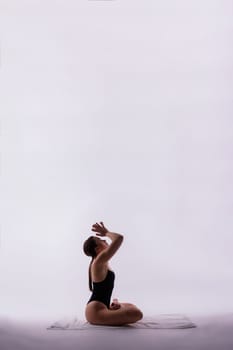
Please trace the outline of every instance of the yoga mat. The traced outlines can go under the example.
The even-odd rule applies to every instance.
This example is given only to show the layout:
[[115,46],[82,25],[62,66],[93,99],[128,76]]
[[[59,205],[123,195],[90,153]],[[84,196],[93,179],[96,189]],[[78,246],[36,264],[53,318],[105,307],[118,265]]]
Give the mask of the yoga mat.
[[182,314],[159,314],[155,316],[147,316],[143,317],[140,321],[122,326],[93,325],[86,321],[82,319],[76,318],[78,317],[64,318],[54,323],[46,330],[90,330],[108,328],[114,329],[118,328],[123,329],[121,328],[134,329],[178,329],[193,328],[197,327],[188,317]]

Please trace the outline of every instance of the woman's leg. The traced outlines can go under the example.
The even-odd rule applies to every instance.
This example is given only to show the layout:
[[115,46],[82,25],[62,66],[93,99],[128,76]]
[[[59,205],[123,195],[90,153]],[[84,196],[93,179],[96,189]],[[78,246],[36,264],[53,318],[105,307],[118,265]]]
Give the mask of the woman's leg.
[[102,325],[119,326],[131,323],[134,323],[142,319],[143,313],[135,305],[127,303],[121,303],[122,307],[117,310],[111,310],[107,308],[104,304],[94,301],[87,305],[85,315],[86,313],[86,318],[89,323],[97,325]]

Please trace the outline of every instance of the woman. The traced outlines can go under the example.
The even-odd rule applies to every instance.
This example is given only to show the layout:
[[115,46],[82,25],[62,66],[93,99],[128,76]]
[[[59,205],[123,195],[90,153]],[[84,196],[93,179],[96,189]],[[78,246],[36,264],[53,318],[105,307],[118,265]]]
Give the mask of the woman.
[[[99,325],[121,326],[130,323],[134,323],[143,318],[142,312],[134,305],[127,303],[119,303],[117,299],[112,300],[114,301],[110,306],[110,301],[114,285],[115,273],[111,270],[109,268],[108,262],[117,251],[121,245],[123,240],[123,235],[117,233],[109,232],[102,222],[97,223],[92,226],[92,231],[99,232],[94,236],[90,236],[84,243],[83,248],[85,255],[93,257],[89,267],[89,288],[92,294],[86,306],[85,315],[88,322],[92,324]],[[112,240],[111,244],[95,236],[108,237]]]

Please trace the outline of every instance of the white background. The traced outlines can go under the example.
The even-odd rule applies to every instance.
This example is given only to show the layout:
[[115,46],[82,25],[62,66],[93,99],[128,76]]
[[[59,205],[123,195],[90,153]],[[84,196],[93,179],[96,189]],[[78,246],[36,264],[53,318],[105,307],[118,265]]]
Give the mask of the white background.
[[48,0],[0,0],[1,60],[0,74],[1,114],[1,229],[0,262],[0,314],[29,317],[58,317],[65,314],[82,316],[90,293],[88,287],[88,268],[90,260],[82,251],[83,241],[92,234],[91,225],[102,220],[111,231],[122,233],[125,238],[122,246],[109,263],[116,274],[114,296],[122,302],[132,302],[142,309],[145,315],[170,312],[206,312],[233,311],[232,233],[233,123],[232,115],[233,63],[233,2],[225,0],[106,1]]

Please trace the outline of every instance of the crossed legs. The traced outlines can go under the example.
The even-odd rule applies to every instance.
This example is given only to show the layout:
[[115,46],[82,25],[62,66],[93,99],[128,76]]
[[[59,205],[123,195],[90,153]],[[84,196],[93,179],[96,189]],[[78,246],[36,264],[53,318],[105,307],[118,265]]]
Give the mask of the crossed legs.
[[93,301],[86,305],[85,315],[88,322],[95,325],[102,325],[119,326],[131,323],[134,323],[142,319],[143,315],[142,311],[133,304],[127,303],[120,303],[121,307],[116,310],[111,310],[106,307],[103,303],[97,301]]

